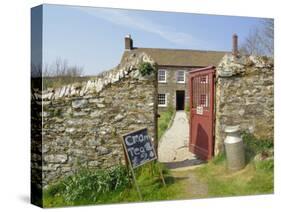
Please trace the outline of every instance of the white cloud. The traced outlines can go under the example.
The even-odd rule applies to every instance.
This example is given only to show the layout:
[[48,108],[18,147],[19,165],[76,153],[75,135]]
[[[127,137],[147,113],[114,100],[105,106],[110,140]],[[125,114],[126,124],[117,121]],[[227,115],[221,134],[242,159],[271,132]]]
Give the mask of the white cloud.
[[158,35],[164,39],[170,42],[179,45],[192,46],[200,42],[191,35],[191,34],[183,32],[178,32],[175,28],[169,27],[159,23],[154,22],[146,18],[135,15],[129,14],[125,10],[115,9],[101,9],[103,8],[96,9],[84,8],[80,7],[79,10],[96,17],[107,21],[116,25],[128,27],[133,29],[140,30]]

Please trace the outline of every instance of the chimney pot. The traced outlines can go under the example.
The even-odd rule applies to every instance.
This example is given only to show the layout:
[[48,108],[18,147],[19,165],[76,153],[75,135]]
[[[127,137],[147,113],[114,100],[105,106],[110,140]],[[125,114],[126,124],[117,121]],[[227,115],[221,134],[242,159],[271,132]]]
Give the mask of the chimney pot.
[[133,41],[130,34],[129,34],[125,36],[125,50],[132,50],[133,48]]
[[232,39],[232,52],[233,56],[237,57],[238,55],[238,37],[236,33],[234,33]]

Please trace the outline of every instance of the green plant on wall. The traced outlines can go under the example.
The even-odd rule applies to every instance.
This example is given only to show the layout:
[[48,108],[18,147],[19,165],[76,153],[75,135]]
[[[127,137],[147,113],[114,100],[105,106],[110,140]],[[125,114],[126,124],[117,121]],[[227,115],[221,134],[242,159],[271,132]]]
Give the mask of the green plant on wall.
[[151,63],[147,62],[144,62],[139,65],[139,70],[142,76],[150,75],[150,74],[155,72],[155,68]]
[[190,112],[190,107],[188,102],[185,107],[185,110],[186,112]]

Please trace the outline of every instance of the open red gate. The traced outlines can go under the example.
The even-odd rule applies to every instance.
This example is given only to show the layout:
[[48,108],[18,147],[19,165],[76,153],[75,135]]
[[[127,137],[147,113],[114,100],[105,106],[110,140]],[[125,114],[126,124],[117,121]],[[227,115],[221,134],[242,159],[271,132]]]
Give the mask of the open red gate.
[[215,67],[207,67],[205,68],[197,69],[190,72],[189,79],[190,105],[190,133],[189,150],[200,158],[204,160],[208,160],[212,158],[214,149],[214,85]]

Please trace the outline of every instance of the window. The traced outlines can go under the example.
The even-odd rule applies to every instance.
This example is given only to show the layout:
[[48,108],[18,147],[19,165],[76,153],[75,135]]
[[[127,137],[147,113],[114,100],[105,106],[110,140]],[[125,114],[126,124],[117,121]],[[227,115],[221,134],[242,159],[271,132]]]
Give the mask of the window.
[[158,94],[158,106],[162,107],[166,107],[167,105],[167,95],[165,94]]
[[162,69],[161,68],[158,72],[158,82],[162,82],[165,83],[166,81],[166,70]]
[[179,70],[181,71],[177,71],[177,83],[185,83],[185,71],[183,70]]

